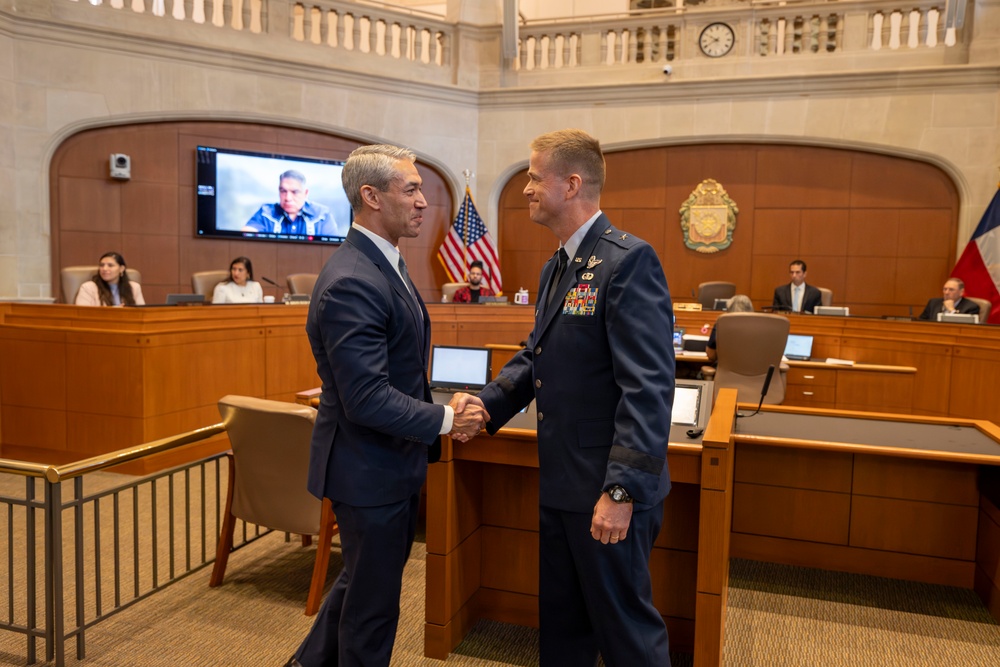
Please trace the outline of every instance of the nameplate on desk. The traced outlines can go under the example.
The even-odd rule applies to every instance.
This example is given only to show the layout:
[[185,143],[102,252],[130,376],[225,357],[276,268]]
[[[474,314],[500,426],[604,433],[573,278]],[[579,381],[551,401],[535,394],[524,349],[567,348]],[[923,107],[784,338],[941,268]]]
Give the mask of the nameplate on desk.
[[690,311],[702,311],[702,306],[700,303],[676,302],[673,305],[675,310]]
[[825,363],[832,365],[853,366],[855,362],[853,360],[849,360],[833,358],[826,358]]

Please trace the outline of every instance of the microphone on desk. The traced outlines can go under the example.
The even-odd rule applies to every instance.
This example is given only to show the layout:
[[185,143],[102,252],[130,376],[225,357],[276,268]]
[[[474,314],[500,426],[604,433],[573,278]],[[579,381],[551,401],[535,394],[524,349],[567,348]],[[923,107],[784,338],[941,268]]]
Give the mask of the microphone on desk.
[[273,286],[281,288],[282,286],[270,279],[266,277],[261,275],[260,277],[263,281],[268,283]]
[[754,416],[760,412],[764,400],[767,394],[770,383],[775,370],[775,365],[771,364],[768,369],[762,389],[759,403],[757,408],[752,414],[745,415],[737,413],[736,418],[746,417],[750,417]]

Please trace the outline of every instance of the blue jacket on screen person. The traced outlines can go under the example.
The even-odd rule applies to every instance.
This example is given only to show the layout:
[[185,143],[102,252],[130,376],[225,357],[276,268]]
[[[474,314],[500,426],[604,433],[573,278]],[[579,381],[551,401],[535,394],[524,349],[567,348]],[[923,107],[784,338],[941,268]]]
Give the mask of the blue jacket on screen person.
[[306,201],[296,219],[292,221],[278,203],[262,205],[246,224],[246,228],[252,228],[258,231],[266,233],[317,236],[338,236],[337,225],[330,211],[326,206]]

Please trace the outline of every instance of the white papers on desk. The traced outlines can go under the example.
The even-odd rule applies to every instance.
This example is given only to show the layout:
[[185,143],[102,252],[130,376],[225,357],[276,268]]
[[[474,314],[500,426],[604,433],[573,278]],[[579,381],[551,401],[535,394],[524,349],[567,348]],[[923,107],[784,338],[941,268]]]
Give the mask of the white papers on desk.
[[833,358],[826,358],[825,363],[833,365],[853,366],[855,362],[853,360],[849,360]]

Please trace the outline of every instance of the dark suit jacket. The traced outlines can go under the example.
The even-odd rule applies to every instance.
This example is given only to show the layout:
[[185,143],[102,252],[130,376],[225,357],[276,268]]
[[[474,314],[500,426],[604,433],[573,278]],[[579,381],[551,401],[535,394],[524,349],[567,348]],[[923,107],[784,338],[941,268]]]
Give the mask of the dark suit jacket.
[[312,437],[308,488],[314,495],[358,506],[376,506],[400,501],[418,492],[425,479],[429,445],[437,444],[445,407],[432,404],[426,377],[430,336],[430,320],[421,300],[418,304],[380,250],[362,233],[354,229],[322,269],[312,295],[306,328],[322,384],[320,405]]
[[[943,312],[943,297],[929,299],[924,311],[920,315],[918,319],[936,321],[938,313]],[[962,298],[956,305],[956,312],[964,314],[979,314],[980,310],[978,305],[974,302],[968,299]]]
[[[772,306],[776,309],[791,311],[793,306],[791,288],[791,283],[775,288],[774,293]],[[818,288],[805,283],[805,290],[802,303],[802,312],[813,313],[816,306],[822,305],[821,302],[822,295]]]
[[602,491],[615,484],[623,485],[641,510],[664,499],[670,487],[666,456],[674,389],[673,321],[671,300],[659,258],[648,243],[614,228],[603,214],[595,221],[563,275],[550,308],[546,308],[547,286],[557,262],[551,259],[542,270],[534,328],[529,337],[527,348],[518,353],[480,394],[492,418],[487,430],[492,434],[533,399],[537,399],[541,505],[571,512],[591,512]]

